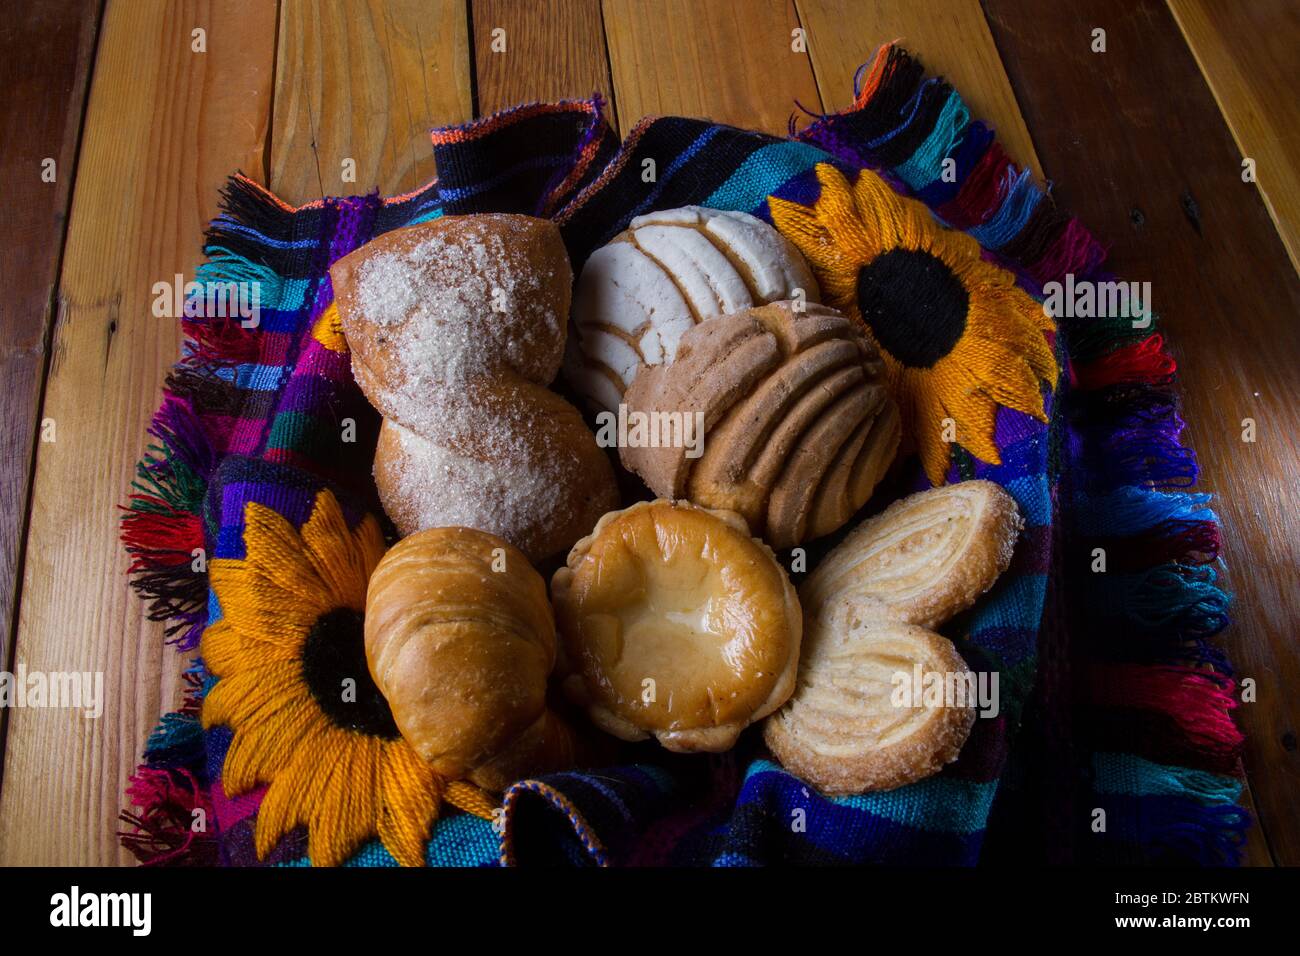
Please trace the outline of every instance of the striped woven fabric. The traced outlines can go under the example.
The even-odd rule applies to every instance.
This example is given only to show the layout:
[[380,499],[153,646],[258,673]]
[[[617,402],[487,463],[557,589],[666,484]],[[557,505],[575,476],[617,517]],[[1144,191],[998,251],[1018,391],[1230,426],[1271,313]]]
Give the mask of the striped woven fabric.
[[[993,431],[1000,465],[955,448],[946,480],[988,478],[1008,489],[1028,522],[1010,569],[979,605],[949,628],[972,669],[1000,676],[1001,712],[979,721],[959,760],[931,779],[890,792],[828,800],[771,761],[752,732],[733,753],[714,758],[672,756],[649,746],[630,747],[623,765],[520,782],[507,792],[495,820],[452,810],[435,822],[423,858],[431,865],[891,863],[973,864],[1015,840],[1015,806],[1037,792],[1054,807],[1061,859],[1234,863],[1248,818],[1235,804],[1240,790],[1231,670],[1211,638],[1227,623],[1227,598],[1214,581],[1219,532],[1206,496],[1184,491],[1197,476],[1193,452],[1180,445],[1173,365],[1153,327],[1138,327],[1128,317],[1060,318],[1054,346],[1066,374],[1047,396],[1048,422],[999,406]],[[556,219],[576,267],[641,213],[690,204],[745,211],[771,222],[772,198],[814,208],[829,169],[846,177],[875,169],[896,191],[924,202],[938,221],[967,233],[1039,300],[1058,282],[1108,280],[1102,245],[1010,160],[953,89],[900,49],[886,46],[855,80],[855,104],[784,139],[696,120],[665,118],[642,121],[620,146],[603,118],[600,100],[526,106],[432,135],[440,179],[407,196],[330,198],[292,209],[241,175],[230,180],[222,215],[211,224],[199,280],[258,283],[262,313],[256,329],[200,310],[185,322],[187,352],[170,376],[123,528],[136,586],[179,649],[189,651],[225,614],[194,554],[219,562],[250,561],[248,515],[270,514],[301,530],[324,492],[338,500],[349,529],[379,510],[368,471],[378,420],[351,380],[348,352],[332,318],[329,264],[386,230],[449,214],[510,210]],[[159,724],[131,786],[122,839],[144,862],[307,865],[310,834],[298,826],[259,857],[255,830],[267,788],[227,794],[231,730],[200,725],[199,712],[215,681],[199,663],[186,706]],[[352,865],[396,865],[391,849],[374,834],[347,855]],[[1050,767],[1023,760],[1030,737],[1054,758]],[[929,486],[914,462],[893,491]],[[213,824],[197,834],[190,824],[199,807]],[[1105,574],[1092,568],[1097,548],[1108,557]]]

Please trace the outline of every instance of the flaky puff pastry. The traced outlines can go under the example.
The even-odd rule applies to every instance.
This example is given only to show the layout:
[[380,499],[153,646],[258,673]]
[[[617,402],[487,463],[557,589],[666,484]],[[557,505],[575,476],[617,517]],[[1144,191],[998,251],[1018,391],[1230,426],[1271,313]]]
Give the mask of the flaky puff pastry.
[[880,604],[885,615],[903,622],[932,628],[973,604],[1008,567],[1023,522],[1014,499],[997,484],[984,480],[973,480],[917,493],[895,502],[878,515],[863,522],[824,558],[799,591],[807,613],[814,613],[829,600],[847,597]]
[[561,645],[559,669],[566,694],[586,710],[598,727],[626,741],[654,737],[668,750],[721,752],[731,747],[742,729],[782,706],[794,687],[803,622],[796,593],[769,547],[751,536],[740,515],[659,499],[604,515],[591,535],[577,543],[551,582]]
[[764,741],[783,766],[828,794],[840,795],[891,789],[928,777],[957,758],[973,726],[976,711],[969,701],[926,707],[923,695],[914,694],[905,704],[895,699],[896,679],[910,680],[916,666],[925,674],[963,674],[969,669],[950,641],[924,628],[873,617],[850,600],[831,607],[808,622],[798,687],[789,703],[764,723]]
[[370,673],[389,705],[400,733],[445,779],[465,778],[485,789],[496,791],[525,776],[567,768],[574,763],[578,745],[571,728],[546,707],[547,682],[556,660],[556,631],[544,581],[520,551],[495,535],[464,527],[429,529],[407,536],[387,552],[369,579],[365,619],[365,650]]
[[928,777],[957,758],[973,726],[976,710],[967,690],[937,699],[918,693],[896,698],[899,681],[912,688],[915,673],[952,687],[973,688],[967,666],[950,640],[930,630],[973,604],[1008,566],[1023,522],[1013,499],[999,486],[989,481],[970,481],[910,495],[858,527],[828,555],[799,590],[805,617],[805,641],[796,690],[788,704],[764,723],[764,739],[781,764],[828,794],[843,794],[892,789]]

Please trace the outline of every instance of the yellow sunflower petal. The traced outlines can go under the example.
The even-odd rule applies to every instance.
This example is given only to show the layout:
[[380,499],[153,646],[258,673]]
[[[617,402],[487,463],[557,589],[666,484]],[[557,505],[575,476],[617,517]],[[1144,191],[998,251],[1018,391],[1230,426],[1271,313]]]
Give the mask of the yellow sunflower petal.
[[313,703],[296,700],[289,702],[270,702],[251,720],[241,725],[233,736],[223,767],[223,782],[228,792],[235,794],[247,792],[260,784],[273,782],[278,774],[290,765],[300,747],[313,748],[315,739],[326,730],[326,720]]
[[246,640],[258,640],[297,650],[313,624],[323,611],[322,602],[315,599],[308,601],[279,587],[257,567],[241,559],[214,559],[209,564],[210,583],[221,607],[222,620],[241,633]]
[[977,381],[982,391],[998,403],[1044,420],[1044,403],[1039,377],[1022,356],[1005,349],[1002,345],[974,337],[967,337],[959,352],[954,352],[952,358],[962,363]]
[[274,643],[249,639],[226,618],[212,624],[205,629],[201,640],[200,653],[208,670],[218,677],[297,659],[294,648],[285,643]]
[[949,416],[937,389],[931,387],[927,381],[927,373],[907,369],[904,374],[902,387],[912,398],[913,409],[912,432],[923,467],[932,485],[939,486],[945,483],[952,447],[943,437],[944,426],[943,419]]
[[448,804],[482,819],[493,820],[501,805],[500,801],[495,799],[484,790],[465,781],[458,780],[447,783],[444,799]]
[[338,309],[337,302],[332,302],[322,313],[313,327],[311,336],[324,347],[334,352],[341,353],[348,351],[346,340],[342,328],[341,319]]
[[821,195],[812,208],[781,199],[769,198],[769,206],[774,224],[780,232],[796,245],[812,267],[825,294],[828,287],[842,289],[855,280],[858,269],[882,251],[878,239],[868,234],[857,217],[852,192],[847,181],[831,164],[817,164],[816,174],[821,186]]
[[337,760],[331,759],[325,744],[329,737],[328,733],[320,733],[313,740],[300,742],[293,759],[275,778],[259,806],[254,837],[257,856],[263,860],[281,839],[296,826],[305,825],[310,829],[319,810],[336,768]]
[[424,862],[424,847],[436,818],[444,783],[415,753],[405,741],[399,740],[386,743],[381,764],[380,798],[381,806],[378,816],[379,837],[391,854],[402,866],[422,866]]
[[[308,555],[300,534],[286,519],[272,509],[255,502],[248,502],[245,508],[245,522],[244,539],[247,555],[242,564],[258,571],[258,577],[244,582],[246,587],[261,588],[264,595],[272,589],[277,589],[286,600],[295,599],[314,616],[331,608],[328,592]],[[223,609],[226,605],[223,595],[217,590]]]
[[1037,376],[1054,388],[1059,371],[1055,356],[1040,327],[1034,322],[1032,314],[1037,305],[1027,295],[1022,298],[980,299],[972,302],[968,315],[968,335],[981,340],[990,340],[1002,346],[1005,351],[1027,363]]
[[867,262],[878,254],[894,248],[915,249],[927,248],[930,237],[938,226],[921,203],[900,196],[879,175],[865,169],[860,171],[852,188],[855,211],[859,223],[877,249]]
[[957,441],[966,449],[984,461],[995,464],[1000,463],[1000,453],[994,441],[997,404],[983,392],[979,381],[972,373],[970,367],[964,364],[957,351],[937,362],[930,375],[930,388],[943,405],[947,416],[954,421]]
[[349,529],[337,499],[330,491],[324,490],[318,496],[310,518],[302,527],[301,534],[307,557],[331,598],[334,605],[363,610],[369,576],[381,555],[374,554],[374,542],[378,540],[382,549],[382,536],[373,517],[367,515],[354,532]]
[[374,831],[376,820],[371,783],[374,774],[369,772],[378,758],[378,740],[374,737],[332,728],[328,733],[332,739],[324,745],[334,755],[334,766],[329,785],[320,792],[315,815],[309,823],[309,857],[316,866],[338,866],[345,862]]
[[205,696],[202,707],[202,720],[205,727],[227,725],[237,729],[268,701],[279,700],[289,701],[310,699],[301,678],[301,664],[297,661],[283,661],[231,674],[218,681]]

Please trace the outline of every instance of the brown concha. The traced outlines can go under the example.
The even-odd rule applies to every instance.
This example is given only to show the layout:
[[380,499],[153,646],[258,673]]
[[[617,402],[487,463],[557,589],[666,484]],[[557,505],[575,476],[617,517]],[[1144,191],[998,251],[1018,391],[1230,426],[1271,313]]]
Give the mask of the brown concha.
[[626,394],[627,414],[678,415],[693,421],[702,413],[703,441],[695,451],[682,442],[670,447],[622,447],[621,460],[661,497],[686,498],[705,507],[735,510],[772,546],[781,550],[835,531],[865,503],[895,457],[900,436],[899,413],[884,384],[882,364],[871,345],[842,314],[818,305],[780,302],[710,319],[683,334],[675,361],[641,370]]

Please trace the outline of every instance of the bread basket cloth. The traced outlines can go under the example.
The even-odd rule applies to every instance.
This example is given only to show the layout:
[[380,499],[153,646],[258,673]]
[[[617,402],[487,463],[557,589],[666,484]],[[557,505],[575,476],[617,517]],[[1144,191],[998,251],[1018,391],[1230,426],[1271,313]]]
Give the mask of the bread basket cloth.
[[[1001,405],[990,427],[996,455],[953,446],[945,479],[990,478],[1015,496],[1027,521],[1009,572],[949,633],[972,668],[1000,675],[1001,713],[979,721],[959,760],[937,776],[895,791],[829,799],[772,763],[751,730],[737,750],[718,757],[672,757],[642,747],[627,764],[518,782],[500,803],[426,779],[406,758],[377,708],[369,725],[340,730],[310,699],[294,700],[305,662],[270,652],[241,685],[223,688],[201,660],[190,670],[187,703],[160,722],[130,783],[121,839],[143,862],[157,864],[516,865],[974,864],[986,860],[1236,863],[1249,816],[1236,804],[1241,787],[1232,671],[1213,637],[1227,625],[1228,597],[1215,582],[1219,532],[1207,495],[1194,493],[1195,454],[1181,443],[1173,364],[1154,323],[1116,315],[1057,319],[1050,342],[1063,372],[1043,393],[1046,421]],[[855,76],[855,103],[782,138],[687,118],[646,118],[619,144],[598,99],[523,106],[432,134],[439,179],[406,196],[327,198],[294,208],[238,173],[224,190],[223,212],[210,224],[198,282],[257,284],[261,318],[253,329],[199,301],[184,320],[185,353],[169,376],[122,525],[134,586],[181,652],[195,651],[206,630],[242,622],[274,642],[290,632],[335,648],[313,667],[356,665],[360,652],[355,589],[379,510],[369,472],[378,419],[355,386],[332,304],[328,265],[378,234],[442,215],[507,211],[550,217],[559,223],[575,268],[639,214],[691,204],[748,212],[772,223],[774,206],[815,215],[832,185],[874,176],[929,209],[924,228],[964,231],[1032,297],[1109,279],[1102,245],[1005,154],[987,125],[972,118],[957,91],[890,44]],[[361,567],[350,582],[310,578],[321,563]],[[1097,548],[1107,554],[1107,571],[1092,571]],[[914,488],[929,484],[913,460]]]

